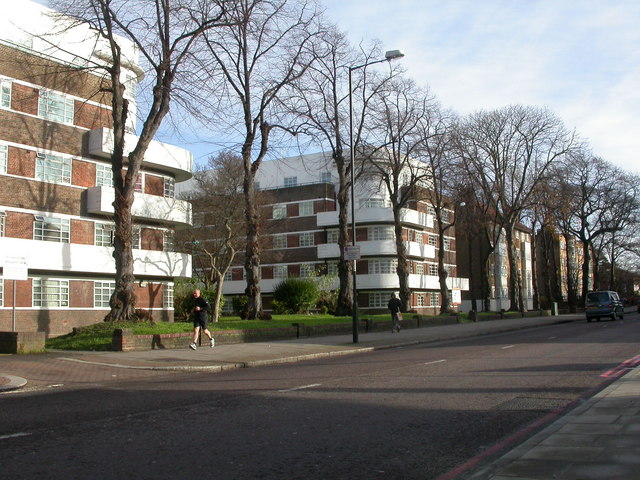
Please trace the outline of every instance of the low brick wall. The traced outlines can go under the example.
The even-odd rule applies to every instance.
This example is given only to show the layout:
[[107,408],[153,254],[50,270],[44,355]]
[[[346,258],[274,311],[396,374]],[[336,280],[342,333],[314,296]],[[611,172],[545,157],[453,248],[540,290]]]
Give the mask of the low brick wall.
[[45,349],[45,338],[46,334],[43,332],[0,332],[0,353],[21,354],[28,353],[43,352]]
[[[352,324],[332,324],[313,326],[298,325],[294,323],[289,327],[240,330],[211,330],[217,345],[232,344],[321,336],[348,334],[352,333]],[[113,334],[112,341],[112,348],[116,351],[128,351],[158,349],[184,348],[192,342],[192,332],[188,332],[172,334],[158,334],[134,335],[131,329],[116,329]],[[402,328],[417,328],[456,323],[458,318],[454,316],[440,317],[425,317],[414,314],[405,314],[405,318],[401,323]],[[365,333],[391,330],[391,320],[385,321],[373,321],[365,317],[360,319],[359,331]],[[202,335],[202,344],[207,346],[207,337]]]

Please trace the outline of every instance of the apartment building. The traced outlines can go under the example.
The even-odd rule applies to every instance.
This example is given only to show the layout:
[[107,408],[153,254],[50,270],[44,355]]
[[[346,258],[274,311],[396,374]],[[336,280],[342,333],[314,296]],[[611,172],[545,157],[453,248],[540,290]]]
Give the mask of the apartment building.
[[[473,233],[478,231],[477,226],[477,218],[459,222],[457,226],[458,256],[458,263],[461,274],[469,277],[471,281],[468,291],[463,292],[463,297],[461,310],[465,312],[472,310],[481,311],[485,310],[484,300],[486,292],[489,301],[489,311],[511,310],[509,286],[509,276],[510,272],[507,247],[504,232],[500,235],[494,249],[490,248],[489,239],[486,235]],[[520,272],[522,293],[525,309],[533,309],[533,272],[532,237],[530,229],[520,223],[515,226],[514,241],[517,259],[516,264]],[[489,225],[489,229],[494,228]]]
[[[51,18],[52,10],[27,0],[21,0],[15,7],[4,11],[0,23],[0,263],[0,331],[42,331],[52,336],[68,333],[72,328],[102,321],[109,310],[109,300],[114,287],[115,264],[112,245],[114,188],[110,157],[113,149],[110,97],[102,88],[106,81],[100,73],[84,68],[91,63],[104,64],[108,49],[86,26],[78,26],[57,35],[52,34],[62,20]],[[137,307],[151,311],[155,320],[171,320],[173,316],[173,279],[179,276],[191,276],[191,259],[189,255],[172,251],[173,229],[191,224],[190,204],[175,198],[175,183],[191,178],[192,156],[187,150],[154,141],[145,156],[133,207],[135,225],[134,272],[136,279]],[[142,75],[133,44],[122,39],[123,51],[131,63],[124,72],[131,112],[127,148],[135,147],[136,109],[135,88]]]
[[[329,156],[319,153],[264,162],[256,175],[256,186],[264,195],[263,212],[264,224],[261,263],[263,303],[266,310],[270,310],[271,297],[276,285],[287,277],[302,277],[327,274],[334,277],[332,287],[337,288],[337,266],[340,256],[338,237],[337,175]],[[386,311],[390,293],[398,291],[397,260],[392,211],[388,195],[373,179],[357,181],[355,191],[356,244],[360,247],[361,258],[356,262],[358,304],[363,313]],[[427,314],[438,313],[441,301],[437,268],[437,248],[446,249],[446,267],[449,272],[448,287],[454,291],[468,290],[468,279],[457,277],[455,230],[449,229],[443,245],[439,245],[434,223],[433,207],[425,202],[416,200],[402,210],[403,234],[410,262],[409,286],[412,291],[410,309]],[[224,293],[227,298],[243,294],[246,286],[241,256],[224,282]]]

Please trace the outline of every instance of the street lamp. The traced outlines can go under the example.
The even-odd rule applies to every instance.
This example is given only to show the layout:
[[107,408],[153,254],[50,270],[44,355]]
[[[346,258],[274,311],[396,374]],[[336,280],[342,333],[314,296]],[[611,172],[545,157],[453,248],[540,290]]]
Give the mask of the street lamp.
[[[404,53],[400,50],[390,50],[385,53],[385,58],[369,62],[356,66],[348,67],[349,107],[350,111],[349,122],[350,154],[350,167],[351,171],[350,175],[351,185],[350,191],[351,195],[351,222],[353,255],[355,255],[356,237],[355,202],[354,185],[355,187],[354,170],[355,160],[353,130],[353,99],[352,76],[352,71],[371,65],[404,57]],[[357,259],[354,256],[352,271],[353,294],[352,315],[352,321],[353,343],[358,343],[358,306],[356,276],[356,263]]]

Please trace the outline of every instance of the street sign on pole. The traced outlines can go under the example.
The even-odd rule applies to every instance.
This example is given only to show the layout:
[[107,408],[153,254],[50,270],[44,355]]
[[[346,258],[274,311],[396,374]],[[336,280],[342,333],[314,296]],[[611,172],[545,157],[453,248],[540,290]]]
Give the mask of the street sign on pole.
[[28,280],[28,261],[26,256],[22,255],[5,255],[3,266],[3,278],[11,280]]
[[346,246],[344,250],[345,256],[345,260],[353,261],[354,260],[359,260],[360,258],[360,246],[358,245],[354,245],[352,246]]
[[12,320],[12,332],[16,332],[16,280],[28,280],[28,260],[26,256],[22,255],[5,255],[3,266],[3,275],[4,279],[13,280],[12,291],[13,291]]

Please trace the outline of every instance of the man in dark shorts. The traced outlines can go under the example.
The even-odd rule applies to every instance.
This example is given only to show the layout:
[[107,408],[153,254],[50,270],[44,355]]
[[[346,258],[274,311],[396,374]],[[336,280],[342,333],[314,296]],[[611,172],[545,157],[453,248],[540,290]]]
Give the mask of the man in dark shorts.
[[191,349],[196,350],[196,344],[201,328],[210,340],[210,346],[212,349],[215,345],[215,342],[210,331],[207,329],[208,317],[208,313],[210,309],[210,305],[201,294],[200,290],[196,289],[193,294],[194,298],[193,317],[194,330],[193,341],[190,345]]

